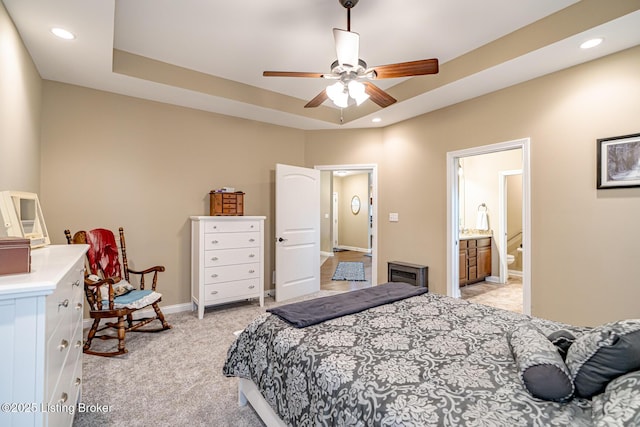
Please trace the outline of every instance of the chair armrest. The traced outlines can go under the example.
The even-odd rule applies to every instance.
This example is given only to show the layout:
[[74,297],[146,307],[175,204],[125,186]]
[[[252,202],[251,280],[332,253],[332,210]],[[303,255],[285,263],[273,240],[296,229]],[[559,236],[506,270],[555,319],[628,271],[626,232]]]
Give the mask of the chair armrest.
[[113,310],[114,306],[114,298],[115,298],[113,286],[115,282],[113,278],[106,278],[96,281],[90,280],[86,276],[84,280],[85,286],[85,293],[90,306],[91,310],[102,310],[103,308],[102,300],[100,291],[100,287],[105,285],[108,287],[109,297],[109,309]]
[[160,272],[164,272],[166,267],[162,266],[154,266],[141,271],[139,271],[133,270],[129,268],[128,271],[129,273],[138,274],[146,274],[157,271]]
[[128,273],[140,275],[140,289],[143,290],[145,285],[145,275],[148,274],[153,273],[152,286],[152,290],[155,291],[156,289],[158,273],[166,271],[164,266],[154,266],[141,271],[138,271],[127,268]]

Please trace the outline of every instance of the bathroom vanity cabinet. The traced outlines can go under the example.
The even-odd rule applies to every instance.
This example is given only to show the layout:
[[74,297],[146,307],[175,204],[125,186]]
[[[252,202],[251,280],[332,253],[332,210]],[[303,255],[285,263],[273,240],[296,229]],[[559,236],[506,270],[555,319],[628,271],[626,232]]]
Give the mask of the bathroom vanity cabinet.
[[481,238],[461,238],[459,242],[459,286],[463,286],[482,281],[487,277],[491,275],[491,249],[492,251],[491,237],[483,237]]

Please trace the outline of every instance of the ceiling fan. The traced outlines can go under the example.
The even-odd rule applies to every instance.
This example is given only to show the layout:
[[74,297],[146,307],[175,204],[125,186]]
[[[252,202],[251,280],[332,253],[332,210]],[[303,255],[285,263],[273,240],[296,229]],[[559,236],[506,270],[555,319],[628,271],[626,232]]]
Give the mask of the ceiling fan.
[[330,73],[295,72],[281,71],[263,71],[263,77],[294,77],[323,78],[337,81],[329,86],[306,104],[305,108],[317,107],[328,99],[332,100],[336,106],[343,108],[348,106],[351,98],[358,105],[370,98],[374,102],[381,107],[384,108],[396,102],[397,100],[374,84],[370,80],[416,76],[438,73],[438,59],[428,59],[378,66],[367,68],[366,62],[359,58],[359,34],[350,31],[350,11],[360,0],[338,0],[341,5],[347,9],[347,31],[333,28],[337,56],[337,60],[332,63]]

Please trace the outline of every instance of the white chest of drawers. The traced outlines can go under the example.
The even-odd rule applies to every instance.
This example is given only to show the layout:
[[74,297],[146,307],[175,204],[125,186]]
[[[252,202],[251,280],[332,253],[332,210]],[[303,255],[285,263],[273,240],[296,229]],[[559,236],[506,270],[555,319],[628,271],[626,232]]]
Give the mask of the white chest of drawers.
[[54,245],[32,251],[31,273],[0,276],[0,369],[0,403],[9,404],[10,411],[0,410],[0,426],[71,426],[75,412],[75,405],[80,399],[82,379],[82,322],[84,298],[84,254],[89,246],[83,245]]
[[205,307],[258,297],[261,307],[264,303],[264,221],[267,217],[261,216],[192,216],[191,278],[192,300],[194,307],[197,306],[199,319],[203,318]]

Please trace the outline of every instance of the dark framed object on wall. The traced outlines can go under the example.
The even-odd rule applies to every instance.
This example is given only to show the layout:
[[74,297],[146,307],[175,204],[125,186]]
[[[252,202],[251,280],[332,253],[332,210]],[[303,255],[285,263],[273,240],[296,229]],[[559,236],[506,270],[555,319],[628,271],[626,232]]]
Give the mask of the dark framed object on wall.
[[597,189],[617,188],[640,187],[640,133],[629,135],[597,139]]

